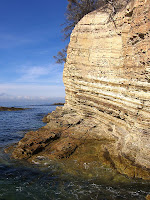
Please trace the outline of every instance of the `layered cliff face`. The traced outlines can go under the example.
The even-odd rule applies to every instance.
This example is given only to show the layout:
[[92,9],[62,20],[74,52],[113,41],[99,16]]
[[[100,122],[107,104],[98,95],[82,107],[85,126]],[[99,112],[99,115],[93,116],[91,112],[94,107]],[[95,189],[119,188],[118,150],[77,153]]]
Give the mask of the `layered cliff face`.
[[104,134],[111,134],[117,140],[112,148],[105,144],[105,149],[114,157],[122,156],[128,159],[137,165],[150,169],[150,4],[149,0],[134,0],[129,3],[125,9],[121,11],[112,18],[109,14],[97,10],[87,15],[77,24],[71,35],[70,43],[68,48],[67,57],[67,61],[64,68],[63,79],[66,90],[66,106],[71,107],[84,116],[91,116],[101,125],[101,129],[96,132],[97,136]]
[[59,107],[45,118],[47,125],[37,131],[27,133],[12,151],[12,157],[18,159],[25,159],[34,163],[40,162],[41,158],[56,159],[60,159],[69,158],[77,160],[81,163],[88,163],[92,161],[100,161],[116,169],[121,173],[133,177],[137,177],[146,179],[150,179],[150,4],[149,0],[133,0],[125,8],[113,17],[108,13],[97,10],[85,16],[76,26],[72,33],[67,54],[67,61],[64,68],[63,78],[66,90],[66,102],[63,107]]

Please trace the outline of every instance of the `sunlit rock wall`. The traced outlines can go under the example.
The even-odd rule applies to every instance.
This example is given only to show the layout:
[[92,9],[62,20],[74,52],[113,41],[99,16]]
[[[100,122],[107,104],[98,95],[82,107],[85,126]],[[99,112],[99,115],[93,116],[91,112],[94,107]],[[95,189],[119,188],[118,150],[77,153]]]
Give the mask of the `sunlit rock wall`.
[[[92,115],[101,124],[104,131],[112,134],[116,138],[116,142],[112,149],[108,149],[112,155],[116,156],[120,155],[125,157],[134,162],[134,163],[143,167],[150,168],[150,0],[133,0],[123,10],[116,14],[113,18],[108,14],[97,10],[85,16],[76,26],[72,32],[67,54],[67,61],[64,69],[63,78],[66,90],[66,106],[72,107],[74,109],[81,115],[82,114],[86,116]],[[101,133],[97,132],[97,136]]]

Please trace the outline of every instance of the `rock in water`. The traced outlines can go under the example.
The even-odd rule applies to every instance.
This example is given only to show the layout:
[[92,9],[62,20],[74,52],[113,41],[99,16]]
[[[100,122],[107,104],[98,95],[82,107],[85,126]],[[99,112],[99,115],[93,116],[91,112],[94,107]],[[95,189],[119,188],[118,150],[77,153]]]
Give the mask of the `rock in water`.
[[24,108],[10,107],[4,107],[0,106],[0,111],[12,111],[25,110],[29,108]]

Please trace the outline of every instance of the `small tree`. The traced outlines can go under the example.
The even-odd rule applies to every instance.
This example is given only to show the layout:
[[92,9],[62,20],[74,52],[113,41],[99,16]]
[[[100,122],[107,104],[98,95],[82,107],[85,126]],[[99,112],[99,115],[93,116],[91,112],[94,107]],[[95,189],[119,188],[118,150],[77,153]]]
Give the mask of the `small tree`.
[[87,14],[95,10],[101,6],[104,5],[104,0],[68,0],[68,4],[66,14],[65,12],[66,19],[65,28],[63,30],[64,35],[64,39],[66,39],[71,36],[70,35],[72,30],[79,21]]
[[[111,11],[110,18],[110,20],[115,13],[116,15],[116,12],[130,1],[131,0],[68,0],[68,4],[66,13],[65,14],[66,18],[66,22],[64,24],[64,29],[62,30],[63,34],[63,39],[66,40],[69,38],[72,31],[76,24],[87,14],[99,8],[103,9],[101,10],[106,10],[106,8],[110,7]],[[65,49],[63,49],[57,53],[57,56],[54,56],[56,63],[62,63],[66,62],[66,54],[68,45],[67,47],[66,45]]]
[[53,56],[53,57],[56,61],[56,63],[61,64],[62,64],[66,62],[66,57],[68,45],[64,48],[66,49],[63,49],[57,53],[57,56]]
[[[94,10],[95,10],[99,7],[98,5],[100,1],[101,0],[68,0],[68,4],[66,14],[65,12],[66,19],[66,23],[65,21],[64,26],[65,26],[62,31],[63,33],[63,40],[67,40],[69,38],[72,31],[75,26],[80,20],[83,16]],[[60,63],[61,64],[65,62],[66,62],[66,58],[67,48],[69,46],[66,46],[65,49],[63,49],[57,53],[57,56],[54,56],[54,58],[56,61],[56,63]]]

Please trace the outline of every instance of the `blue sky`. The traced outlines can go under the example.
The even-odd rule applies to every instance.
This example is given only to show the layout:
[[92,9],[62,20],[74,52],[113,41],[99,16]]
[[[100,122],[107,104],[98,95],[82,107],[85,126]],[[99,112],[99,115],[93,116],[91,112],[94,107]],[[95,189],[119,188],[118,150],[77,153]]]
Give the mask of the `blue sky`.
[[61,27],[60,25],[64,23],[65,19],[64,15],[67,5],[67,0],[0,0],[0,98],[4,97],[13,98],[34,98],[39,97],[43,98],[54,97],[64,97],[65,93],[62,79],[63,65],[56,65],[53,56],[66,45],[62,40]]

